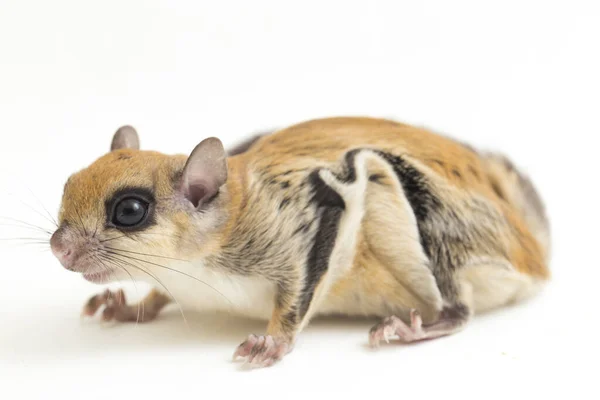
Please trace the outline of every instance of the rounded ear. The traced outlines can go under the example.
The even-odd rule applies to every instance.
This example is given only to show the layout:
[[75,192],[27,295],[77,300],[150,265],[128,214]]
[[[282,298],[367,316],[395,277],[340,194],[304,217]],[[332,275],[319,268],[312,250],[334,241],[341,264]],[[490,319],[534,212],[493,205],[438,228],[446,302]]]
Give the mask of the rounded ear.
[[227,181],[227,159],[225,150],[221,141],[218,138],[212,137],[204,140],[194,148],[187,161],[183,171],[181,189],[186,199],[190,201],[195,208],[199,209],[217,194],[220,187]]
[[136,131],[133,127],[126,125],[128,126],[123,126],[117,130],[113,137],[111,145],[111,151],[122,149],[130,149],[139,150],[140,148],[139,138]]

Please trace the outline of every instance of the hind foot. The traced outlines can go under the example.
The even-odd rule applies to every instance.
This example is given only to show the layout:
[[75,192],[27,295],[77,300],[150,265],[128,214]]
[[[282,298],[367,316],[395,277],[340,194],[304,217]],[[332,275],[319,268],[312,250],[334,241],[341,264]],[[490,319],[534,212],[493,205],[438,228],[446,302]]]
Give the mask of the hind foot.
[[452,307],[446,308],[440,313],[440,317],[438,321],[425,326],[423,325],[421,316],[416,309],[411,310],[410,315],[410,326],[399,318],[395,316],[388,317],[371,329],[369,337],[369,342],[372,347],[378,347],[381,341],[384,340],[389,343],[390,339],[396,337],[405,342],[413,342],[435,338],[452,334],[462,329],[470,317],[470,311],[465,305],[457,304]]
[[422,328],[422,320],[420,314],[415,310],[411,310],[410,316],[411,322],[410,326],[396,316],[392,316],[385,319],[380,323],[374,326],[370,331],[369,342],[372,347],[379,347],[380,341],[385,340],[388,344],[391,339],[396,337],[405,342],[412,342],[424,339],[426,335]]

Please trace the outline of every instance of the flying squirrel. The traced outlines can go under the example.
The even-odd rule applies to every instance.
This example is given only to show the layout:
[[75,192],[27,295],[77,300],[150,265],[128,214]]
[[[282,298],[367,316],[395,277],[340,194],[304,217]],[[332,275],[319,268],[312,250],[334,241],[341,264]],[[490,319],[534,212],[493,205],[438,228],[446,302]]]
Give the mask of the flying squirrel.
[[114,135],[110,152],[70,177],[65,185],[59,216],[59,227],[51,238],[52,251],[66,269],[82,274],[87,281],[102,283],[135,279],[149,282],[155,286],[140,304],[127,304],[123,291],[106,291],[89,299],[83,313],[92,316],[102,307],[104,320],[149,322],[166,306],[176,300],[182,308],[230,312],[269,321],[264,334],[249,336],[234,352],[254,366],[270,366],[292,351],[301,331],[313,317],[321,315],[372,316],[382,320],[369,331],[369,343],[376,348],[382,340],[419,341],[459,333],[475,314],[512,304],[534,295],[550,277],[548,266],[550,243],[549,225],[542,201],[530,180],[503,155],[481,151],[426,129],[384,119],[352,117],[314,119],[250,139],[228,153],[218,138],[203,139],[189,155],[172,155],[140,150],[138,134],[132,126],[122,126]]

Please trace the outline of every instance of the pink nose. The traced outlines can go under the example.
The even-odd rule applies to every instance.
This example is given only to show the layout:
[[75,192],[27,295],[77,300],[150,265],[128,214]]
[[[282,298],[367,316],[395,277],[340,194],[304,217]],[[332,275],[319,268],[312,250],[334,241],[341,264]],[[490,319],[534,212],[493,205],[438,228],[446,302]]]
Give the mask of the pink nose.
[[50,241],[51,249],[56,258],[59,260],[64,267],[70,270],[72,269],[74,258],[74,253],[72,249],[69,245],[65,243],[63,236],[64,233],[63,228],[59,228],[52,236]]

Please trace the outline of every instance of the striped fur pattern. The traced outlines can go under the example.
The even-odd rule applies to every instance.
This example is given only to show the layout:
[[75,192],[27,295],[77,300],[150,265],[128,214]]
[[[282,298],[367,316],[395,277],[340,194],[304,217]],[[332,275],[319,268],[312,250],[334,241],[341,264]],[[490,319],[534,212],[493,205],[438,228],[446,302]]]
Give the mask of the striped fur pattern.
[[[59,219],[65,235],[90,252],[112,251],[114,279],[160,279],[158,289],[185,307],[229,311],[269,320],[266,336],[250,336],[237,353],[261,365],[270,365],[291,350],[298,334],[315,315],[333,314],[395,317],[373,332],[403,331],[405,323],[419,323],[409,332],[422,332],[422,337],[435,337],[461,330],[473,314],[504,306],[533,295],[550,276],[548,266],[550,242],[548,221],[542,203],[531,181],[503,156],[479,152],[463,144],[425,130],[392,121],[368,118],[330,118],[309,121],[254,138],[229,152],[227,182],[200,212],[188,203],[179,188],[186,157],[122,148],[117,148],[68,180]],[[118,191],[142,187],[152,192],[156,202],[154,223],[139,232],[122,232],[106,226],[106,204]],[[80,269],[95,268],[89,256]]]

